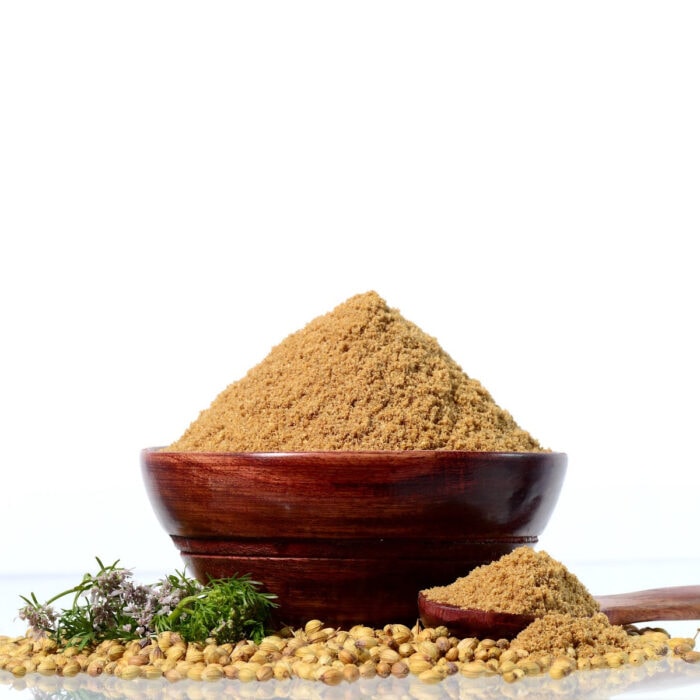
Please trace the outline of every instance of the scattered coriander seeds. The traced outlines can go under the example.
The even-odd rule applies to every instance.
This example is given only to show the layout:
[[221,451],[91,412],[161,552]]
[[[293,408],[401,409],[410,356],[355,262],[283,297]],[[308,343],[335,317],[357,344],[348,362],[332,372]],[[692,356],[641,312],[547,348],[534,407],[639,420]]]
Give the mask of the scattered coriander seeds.
[[700,651],[691,650],[682,654],[681,657],[683,660],[689,663],[700,663]]
[[164,678],[173,683],[186,679],[207,682],[235,680],[244,684],[298,678],[330,685],[355,682],[374,677],[414,678],[421,684],[437,684],[452,674],[472,679],[500,676],[509,685],[529,676],[547,675],[556,680],[591,669],[635,666],[666,656],[689,663],[700,662],[700,652],[694,650],[694,638],[672,638],[663,631],[612,626],[604,615],[599,613],[587,618],[553,613],[537,620],[513,640],[503,640],[449,637],[446,629],[403,628],[395,637],[386,630],[358,626],[350,630],[333,629],[328,631],[323,641],[312,641],[304,629],[286,631],[284,635],[264,637],[259,643],[243,640],[237,644],[217,645],[211,640],[188,643],[167,632],[156,636],[142,648],[138,643],[109,641],[87,647],[79,652],[75,647],[57,648],[51,640],[22,637],[0,637],[0,671],[19,677],[32,673],[51,676],[72,677],[84,673],[90,676],[111,675],[123,680]]

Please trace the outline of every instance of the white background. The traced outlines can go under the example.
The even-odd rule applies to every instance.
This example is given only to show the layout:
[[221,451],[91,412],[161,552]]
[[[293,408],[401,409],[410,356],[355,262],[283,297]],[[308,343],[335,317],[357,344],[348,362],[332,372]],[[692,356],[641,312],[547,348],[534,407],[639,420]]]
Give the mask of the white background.
[[139,450],[173,441],[222,388],[260,361],[274,344],[353,294],[373,289],[430,334],[543,444],[569,455],[567,483],[540,545],[565,561],[686,560],[700,577],[698,522],[699,274],[695,243],[700,229],[700,6],[695,2],[249,2],[3,2],[0,6],[0,357],[1,573],[93,571],[95,556],[161,575],[183,565],[153,514],[140,479]]

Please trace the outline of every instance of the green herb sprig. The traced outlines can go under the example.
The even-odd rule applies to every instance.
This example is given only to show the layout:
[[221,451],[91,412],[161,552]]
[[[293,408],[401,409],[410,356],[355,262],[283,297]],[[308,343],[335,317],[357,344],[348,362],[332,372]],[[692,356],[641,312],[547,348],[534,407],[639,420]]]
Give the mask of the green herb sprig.
[[[131,570],[118,566],[119,560],[107,566],[96,557],[99,568],[96,574],[85,574],[79,584],[52,597],[42,605],[34,593],[20,598],[26,603],[19,611],[20,619],[26,620],[35,636],[48,636],[62,646],[75,645],[82,647],[109,639],[142,639],[166,631],[178,632],[186,641],[202,641],[211,637],[219,643],[233,642],[246,638],[257,642],[265,635],[271,611],[276,606],[275,595],[258,590],[261,584],[246,575],[210,580],[206,586],[178,571],[153,584],[145,585],[133,583]],[[72,595],[72,605],[57,612],[53,606],[54,602]]]

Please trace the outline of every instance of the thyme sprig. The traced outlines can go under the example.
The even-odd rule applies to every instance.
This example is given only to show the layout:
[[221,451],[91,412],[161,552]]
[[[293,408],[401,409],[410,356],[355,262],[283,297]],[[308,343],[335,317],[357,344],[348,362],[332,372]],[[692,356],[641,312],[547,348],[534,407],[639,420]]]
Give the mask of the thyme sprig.
[[[221,643],[232,642],[247,638],[257,642],[264,636],[272,607],[276,607],[275,595],[258,590],[261,584],[246,575],[210,580],[206,585],[186,576],[184,572],[176,572],[150,585],[134,584],[131,570],[119,566],[119,560],[107,566],[97,557],[99,568],[97,574],[86,573],[77,585],[54,596],[42,604],[33,592],[28,597],[20,596],[25,604],[19,611],[19,618],[28,621],[31,631],[37,636],[49,636],[62,646],[95,644],[106,639],[142,639],[166,631],[178,632],[186,641],[202,641],[210,637]],[[58,612],[52,604],[68,596],[72,596],[72,604]]]

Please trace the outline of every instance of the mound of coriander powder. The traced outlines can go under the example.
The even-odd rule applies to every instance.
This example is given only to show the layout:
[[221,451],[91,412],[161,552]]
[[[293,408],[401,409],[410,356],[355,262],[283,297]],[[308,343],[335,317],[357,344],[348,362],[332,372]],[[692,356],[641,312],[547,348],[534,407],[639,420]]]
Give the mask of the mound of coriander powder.
[[511,415],[496,404],[487,390],[477,381],[469,377],[440,346],[438,342],[389,306],[375,291],[354,296],[282,341],[256,366],[221,392],[167,451],[213,451],[244,452],[354,450],[397,450],[544,451],[536,440],[517,425]]
[[464,577],[459,578],[449,585],[430,588],[423,591],[425,597],[436,602],[450,604],[461,608],[529,615],[538,618],[551,613],[559,613],[579,617],[589,617],[599,611],[599,605],[584,585],[561,563],[543,551],[537,552],[523,545],[490,564],[477,567]]
[[578,617],[565,613],[551,613],[536,619],[512,641],[511,647],[527,650],[528,654],[547,653],[557,655],[565,655],[573,650],[576,659],[602,654],[633,650],[637,646],[635,637],[629,635],[622,626],[612,625],[603,613],[596,613],[590,616]]

